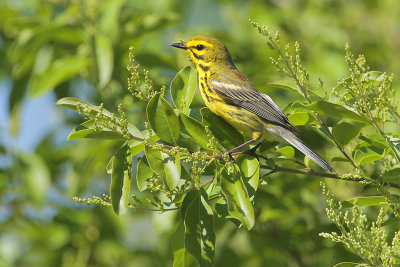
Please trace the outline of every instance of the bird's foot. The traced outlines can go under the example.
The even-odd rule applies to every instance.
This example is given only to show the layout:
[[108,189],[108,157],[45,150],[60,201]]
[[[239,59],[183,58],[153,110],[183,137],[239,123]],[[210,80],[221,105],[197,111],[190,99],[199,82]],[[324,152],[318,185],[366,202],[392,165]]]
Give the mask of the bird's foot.
[[244,154],[254,157],[259,161],[260,161],[260,160],[259,156],[255,153],[258,148],[260,147],[261,143],[261,142],[257,144],[257,145],[250,149],[243,152]]
[[233,153],[237,150],[233,149],[231,150],[227,150],[229,151],[222,152],[215,156],[218,158],[222,158],[226,155],[228,155],[229,159],[234,162],[235,162],[235,160],[233,156]]
[[232,162],[236,163],[235,158],[234,160],[232,153],[234,152],[227,151],[226,153],[229,157],[229,158]]

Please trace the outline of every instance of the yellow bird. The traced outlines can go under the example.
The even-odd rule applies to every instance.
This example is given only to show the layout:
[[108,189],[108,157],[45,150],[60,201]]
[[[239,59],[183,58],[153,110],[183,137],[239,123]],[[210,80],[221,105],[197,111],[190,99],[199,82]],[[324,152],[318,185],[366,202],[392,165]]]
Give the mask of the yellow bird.
[[229,154],[261,139],[273,141],[278,141],[283,139],[306,155],[321,167],[330,171],[335,171],[329,163],[328,163],[296,136],[295,131],[295,126],[290,122],[285,114],[272,100],[269,96],[258,91],[252,83],[242,74],[237,69],[233,62],[229,52],[223,43],[214,38],[206,36],[198,36],[186,42],[170,44],[171,46],[185,50],[197,68],[200,91],[206,105],[212,112],[223,118],[237,129],[247,133],[252,134],[252,139],[237,147],[226,152]]

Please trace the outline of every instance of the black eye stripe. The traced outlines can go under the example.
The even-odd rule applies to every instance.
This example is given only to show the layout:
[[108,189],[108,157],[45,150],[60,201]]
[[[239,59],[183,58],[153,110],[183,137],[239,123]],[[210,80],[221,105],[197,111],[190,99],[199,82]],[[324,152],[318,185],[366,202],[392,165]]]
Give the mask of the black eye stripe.
[[202,60],[204,59],[204,57],[200,55],[198,55],[194,52],[192,51],[193,56],[197,59]]

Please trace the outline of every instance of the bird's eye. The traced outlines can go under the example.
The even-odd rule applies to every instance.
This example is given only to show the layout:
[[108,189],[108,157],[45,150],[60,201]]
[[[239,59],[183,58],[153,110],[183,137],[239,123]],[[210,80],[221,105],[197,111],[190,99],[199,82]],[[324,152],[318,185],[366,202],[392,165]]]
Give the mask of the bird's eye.
[[198,45],[197,44],[196,48],[198,51],[203,50],[205,48],[204,45],[200,45],[202,44]]

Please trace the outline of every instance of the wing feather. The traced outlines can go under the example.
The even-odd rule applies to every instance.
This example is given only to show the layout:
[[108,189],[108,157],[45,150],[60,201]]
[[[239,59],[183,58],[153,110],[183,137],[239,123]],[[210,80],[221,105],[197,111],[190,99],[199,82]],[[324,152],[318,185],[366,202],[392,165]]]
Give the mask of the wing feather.
[[232,79],[226,78],[228,77],[223,77],[224,82],[222,79],[215,80],[210,78],[209,82],[212,87],[216,93],[230,101],[233,104],[239,106],[252,112],[267,121],[284,127],[293,130],[295,127],[288,119],[284,112],[276,105],[268,95],[263,94],[256,89],[251,83],[247,81],[249,84],[246,89],[243,89],[243,84],[236,82]]

